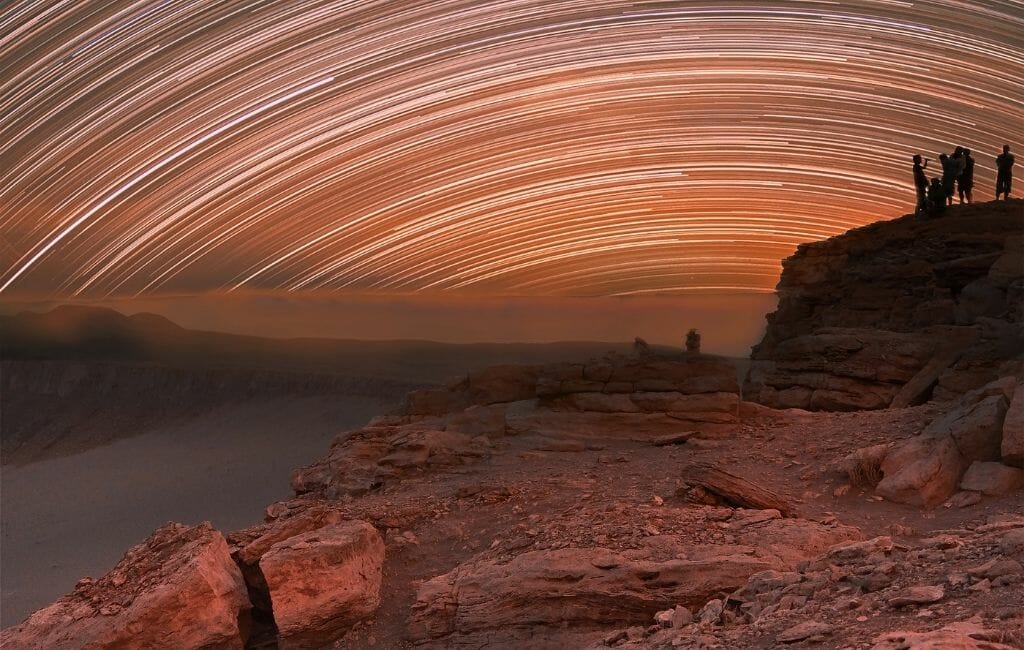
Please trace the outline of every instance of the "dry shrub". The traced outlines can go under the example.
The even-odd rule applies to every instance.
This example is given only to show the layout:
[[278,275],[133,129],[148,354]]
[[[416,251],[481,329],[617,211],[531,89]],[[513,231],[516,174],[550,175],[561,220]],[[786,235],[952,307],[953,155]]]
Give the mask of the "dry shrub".
[[881,466],[881,459],[877,457],[867,456],[859,456],[853,458],[847,467],[847,471],[851,484],[857,487],[873,489],[881,481],[884,476]]
[[846,471],[851,485],[863,488],[873,489],[884,477],[882,463],[893,447],[892,443],[883,443],[876,445],[859,449],[848,455],[842,462],[841,466]]

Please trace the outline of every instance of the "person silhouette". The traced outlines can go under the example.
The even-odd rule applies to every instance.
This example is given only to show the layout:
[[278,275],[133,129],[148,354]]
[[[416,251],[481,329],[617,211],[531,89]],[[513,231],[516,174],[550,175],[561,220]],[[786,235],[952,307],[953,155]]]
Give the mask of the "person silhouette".
[[913,176],[917,199],[915,209],[915,215],[923,212],[926,208],[928,181],[925,171],[927,168],[928,160],[922,158],[921,154],[913,155]]
[[957,181],[959,198],[960,204],[973,202],[972,192],[974,181],[974,170],[975,162],[972,156],[970,149],[963,149],[964,168]]
[[1007,144],[1003,146],[1003,152],[996,157],[997,176],[996,187],[996,200],[999,199],[1000,194],[1003,194],[1008,201],[1011,191],[1012,181],[1012,171],[1015,161],[1014,157],[1010,152],[1010,145]]
[[927,198],[927,214],[930,216],[940,216],[944,211],[948,197],[946,188],[940,177],[933,177],[928,187]]
[[944,189],[947,203],[951,205],[953,200],[956,179],[959,174],[959,164],[957,160],[944,153],[939,155],[939,159],[942,169],[941,184]]

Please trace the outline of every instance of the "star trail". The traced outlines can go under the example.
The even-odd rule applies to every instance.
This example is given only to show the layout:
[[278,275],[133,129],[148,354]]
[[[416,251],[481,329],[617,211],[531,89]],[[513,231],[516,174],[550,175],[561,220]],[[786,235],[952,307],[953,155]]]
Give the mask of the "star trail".
[[500,295],[612,295],[773,290],[784,258],[799,244],[914,209],[910,157],[919,152],[932,159],[962,144],[977,160],[975,200],[993,198],[995,157],[1004,143],[1024,151],[1024,1],[864,0],[766,2],[578,0],[18,0],[0,5],[0,292],[89,297],[251,289],[381,292],[483,292]]

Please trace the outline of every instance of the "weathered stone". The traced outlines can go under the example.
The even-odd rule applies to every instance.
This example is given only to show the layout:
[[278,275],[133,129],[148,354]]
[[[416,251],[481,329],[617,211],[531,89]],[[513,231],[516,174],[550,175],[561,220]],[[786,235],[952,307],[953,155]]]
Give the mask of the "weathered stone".
[[976,461],[969,466],[962,479],[960,485],[960,489],[980,492],[987,495],[1004,495],[1024,487],[1024,469],[1015,468],[996,462],[988,462]]
[[934,650],[938,649],[975,650],[1012,650],[1013,646],[982,639],[999,638],[999,632],[984,628],[980,624],[969,621],[965,621],[948,625],[938,630],[926,632],[902,631],[885,632],[875,638],[872,650]]
[[921,506],[933,506],[942,502],[954,493],[966,464],[951,436],[935,437],[920,435],[897,444],[886,456],[881,466],[884,477],[876,487],[876,493],[892,501]]
[[777,635],[777,640],[783,643],[793,643],[814,637],[831,635],[835,630],[835,626],[815,621],[807,621],[789,628],[785,630]]
[[704,625],[715,625],[720,622],[724,609],[724,604],[722,600],[718,599],[712,599],[706,603],[702,609],[697,613],[697,620]]
[[[632,560],[606,549],[564,549],[551,551],[530,551],[503,563],[490,560],[472,561],[423,584],[417,595],[410,626],[413,637],[418,640],[437,639],[454,633],[463,634],[517,626],[570,626],[584,624],[626,624],[651,617],[658,611],[680,604],[700,604],[719,591],[730,591],[744,583],[750,574],[769,568],[765,560],[753,557],[729,555],[701,560],[670,560],[662,562]],[[595,567],[597,560],[607,569]]]
[[945,595],[944,588],[940,585],[935,586],[915,586],[904,589],[894,596],[890,597],[888,601],[890,607],[897,608],[912,605],[917,605],[928,604],[940,601]]
[[990,395],[975,403],[965,400],[949,411],[935,420],[924,431],[922,435],[932,437],[951,436],[961,456],[968,461],[981,460],[998,460],[1000,456],[1000,449],[1003,421],[1007,406],[1007,400],[1001,395]]
[[979,566],[968,569],[968,574],[976,578],[982,578],[993,579],[1009,575],[1020,574],[1024,569],[1019,561],[1008,559],[992,559]]
[[373,525],[358,521],[347,521],[298,535],[275,544],[259,559],[259,566],[264,576],[271,601],[282,648],[306,648],[321,647],[345,633],[354,623],[373,614],[379,604],[385,544]]
[[224,538],[207,522],[194,527],[177,524],[168,524],[156,530],[145,542],[130,549],[119,564],[107,575],[95,581],[81,581],[75,592],[36,612],[18,626],[5,629],[0,635],[0,646],[12,648],[181,648],[242,649],[248,634],[247,620],[250,606],[242,576],[230,555]]
[[1019,382],[1016,387],[1010,404],[1006,412],[1002,428],[1001,455],[1004,463],[1018,467],[1024,467],[1024,382]]
[[256,566],[262,556],[276,544],[301,534],[343,521],[343,515],[336,509],[321,506],[309,508],[290,517],[276,519],[272,522],[229,534],[229,541],[236,545],[232,554],[242,566]]
[[1024,556],[1024,528],[1016,528],[1008,531],[999,537],[999,548],[1001,553],[1008,556],[1012,556],[1017,555]]
[[486,444],[467,434],[423,428],[416,424],[400,427],[369,427],[341,435],[332,446],[327,457],[312,465],[292,471],[291,484],[297,494],[315,492],[331,498],[343,495],[358,495],[380,487],[387,481],[398,481],[410,473],[431,470],[435,471],[462,465],[490,454]]

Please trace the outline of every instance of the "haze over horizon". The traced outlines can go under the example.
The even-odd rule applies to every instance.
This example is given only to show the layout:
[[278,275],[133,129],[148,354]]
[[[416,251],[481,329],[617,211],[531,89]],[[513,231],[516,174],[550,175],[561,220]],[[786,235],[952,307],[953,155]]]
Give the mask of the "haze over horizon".
[[47,294],[59,298],[214,292],[234,289],[400,293],[471,292],[480,295],[577,296],[771,292],[783,259],[799,244],[912,210],[911,156],[967,146],[975,150],[978,199],[992,193],[993,157],[1004,142],[1024,146],[1024,4],[1016,0],[896,2],[886,0],[734,2],[655,1],[411,0],[381,2],[230,0],[67,2],[14,3],[0,17],[0,260],[0,291],[7,295]]
[[706,352],[745,357],[764,332],[766,314],[775,308],[776,298],[772,294],[568,298],[556,297],[508,297],[341,295],[330,292],[295,294],[284,292],[242,292],[224,295],[156,296],[116,300],[19,300],[11,297],[0,299],[0,314],[13,314],[22,311],[45,311],[64,304],[112,308],[127,315],[142,312],[157,313],[185,328],[278,338],[319,338],[376,340],[427,340],[445,343],[542,343],[576,341],[630,342],[638,335],[650,343],[682,347],[686,331],[692,327],[701,330]]

